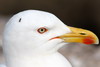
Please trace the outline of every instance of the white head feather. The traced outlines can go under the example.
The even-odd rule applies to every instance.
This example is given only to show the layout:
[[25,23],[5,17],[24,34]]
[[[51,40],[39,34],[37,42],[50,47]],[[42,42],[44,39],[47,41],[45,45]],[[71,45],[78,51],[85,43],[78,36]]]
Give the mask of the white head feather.
[[[28,11],[24,11],[17,14],[12,17],[7,24],[5,28],[4,35],[3,43],[4,43],[3,47],[5,56],[6,58],[6,60],[8,64],[8,67],[12,67],[13,65],[11,65],[8,63],[12,63],[14,64],[15,60],[14,63],[12,60],[12,58],[18,57],[35,56],[40,56],[46,54],[47,56],[50,52],[51,53],[57,52],[58,49],[65,44],[67,44],[62,41],[64,40],[58,39],[49,40],[54,37],[56,37],[62,35],[66,33],[70,33],[71,32],[69,28],[63,23],[54,15],[50,13],[41,11],[33,10],[26,10]],[[37,30],[42,27],[43,27],[47,29],[48,31],[42,34],[40,34]],[[23,67],[25,67],[24,65]]]

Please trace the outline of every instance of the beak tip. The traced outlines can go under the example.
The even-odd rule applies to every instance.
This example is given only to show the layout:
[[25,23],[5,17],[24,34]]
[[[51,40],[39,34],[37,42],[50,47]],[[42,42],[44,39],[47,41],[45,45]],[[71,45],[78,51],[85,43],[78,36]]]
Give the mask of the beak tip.
[[99,44],[99,40],[97,40],[95,44]]
[[95,40],[96,38],[96,42],[93,44],[99,44],[99,38],[96,36]]

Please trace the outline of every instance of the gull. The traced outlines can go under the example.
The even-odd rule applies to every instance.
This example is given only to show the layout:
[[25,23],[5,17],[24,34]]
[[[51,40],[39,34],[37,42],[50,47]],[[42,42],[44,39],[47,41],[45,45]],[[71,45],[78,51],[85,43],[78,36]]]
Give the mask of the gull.
[[[92,44],[98,44],[99,42],[99,41],[96,35],[90,31],[78,28],[72,27],[66,25],[54,15],[52,13],[36,10],[28,10],[20,12],[12,17],[8,22],[5,27],[3,37],[3,49],[5,60],[5,66],[7,67],[72,67],[72,66],[68,60],[61,54],[58,51],[61,47],[70,43],[81,43],[89,45]],[[0,66],[3,67],[5,67],[4,66]]]

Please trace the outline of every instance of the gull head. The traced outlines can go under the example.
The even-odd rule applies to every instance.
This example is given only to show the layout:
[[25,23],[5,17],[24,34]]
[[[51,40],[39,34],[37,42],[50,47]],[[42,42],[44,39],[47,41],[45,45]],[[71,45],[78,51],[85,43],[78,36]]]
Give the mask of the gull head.
[[10,49],[18,51],[17,50],[20,52],[22,51],[23,53],[26,52],[24,53],[28,52],[29,53],[31,51],[36,51],[37,53],[48,51],[55,51],[63,45],[65,44],[63,40],[57,37],[60,36],[66,33],[71,33],[71,30],[67,27],[66,26],[66,25],[61,22],[63,21],[61,21],[54,15],[50,13],[41,11],[33,10],[26,10],[28,11],[24,11],[19,13],[15,15],[10,19],[6,25],[4,33],[4,46]]
[[4,51],[10,51],[8,50],[15,51],[15,54],[17,50],[20,53],[24,54],[25,53],[30,54],[37,53],[41,54],[39,53],[45,53],[54,52],[56,51],[65,44],[71,43],[74,42],[88,44],[93,44],[98,43],[98,39],[96,35],[93,33],[89,31],[85,30],[72,27],[67,26],[60,20],[54,15],[50,13],[42,11],[32,10],[26,10],[28,11],[24,11],[19,13],[15,15],[10,19],[6,25],[4,33],[3,42],[4,40]]

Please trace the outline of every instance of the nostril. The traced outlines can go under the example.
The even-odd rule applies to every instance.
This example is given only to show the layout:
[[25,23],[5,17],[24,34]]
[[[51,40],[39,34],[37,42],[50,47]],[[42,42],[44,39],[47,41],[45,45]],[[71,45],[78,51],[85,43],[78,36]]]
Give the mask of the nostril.
[[86,33],[79,33],[82,35],[86,35]]

